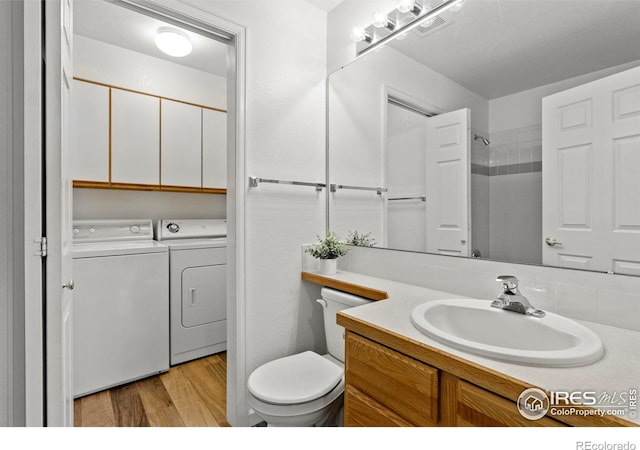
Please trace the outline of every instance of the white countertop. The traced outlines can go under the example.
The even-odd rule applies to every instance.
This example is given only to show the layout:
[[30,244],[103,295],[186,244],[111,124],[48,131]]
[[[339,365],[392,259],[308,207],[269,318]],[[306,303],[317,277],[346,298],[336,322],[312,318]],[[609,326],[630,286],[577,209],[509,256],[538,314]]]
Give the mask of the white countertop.
[[[640,333],[632,331],[584,321],[577,321],[595,332],[602,340],[605,350],[603,358],[596,362],[585,366],[569,368],[551,368],[530,366],[505,362],[476,355],[456,349],[432,339],[418,331],[410,322],[410,314],[413,308],[425,302],[441,299],[456,298],[466,298],[459,295],[349,272],[340,271],[335,275],[324,276],[338,280],[386,291],[389,295],[389,299],[341,311],[342,313],[448,353],[549,391],[593,391],[597,393],[620,394],[634,388],[640,391]],[[640,403],[635,419],[628,415],[621,417],[640,425]]]

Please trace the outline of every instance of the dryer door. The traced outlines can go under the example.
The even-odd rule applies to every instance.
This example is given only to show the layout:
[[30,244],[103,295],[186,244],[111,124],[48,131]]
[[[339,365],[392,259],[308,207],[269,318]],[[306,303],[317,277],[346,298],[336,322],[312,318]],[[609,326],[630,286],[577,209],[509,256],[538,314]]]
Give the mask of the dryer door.
[[181,321],[183,327],[188,328],[214,322],[226,320],[226,264],[187,268],[182,273],[182,291],[181,300],[182,312]]

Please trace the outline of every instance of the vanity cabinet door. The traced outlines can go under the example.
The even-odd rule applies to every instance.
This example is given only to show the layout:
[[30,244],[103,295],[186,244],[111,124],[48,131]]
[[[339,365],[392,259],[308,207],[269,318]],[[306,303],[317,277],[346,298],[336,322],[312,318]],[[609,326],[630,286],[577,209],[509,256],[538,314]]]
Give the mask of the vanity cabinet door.
[[111,161],[112,167],[111,182],[116,183],[122,183],[152,185],[159,185],[160,119],[160,101],[157,97],[121,90],[113,88],[112,93],[112,146]]
[[515,402],[506,399],[444,372],[442,378],[441,406],[442,416],[442,426],[453,426],[512,427],[550,427],[567,426],[557,421],[547,417],[537,420],[530,420],[523,417],[519,412]]
[[[351,332],[346,333],[346,385],[354,387],[408,422],[420,426],[435,426],[438,422],[438,370],[403,354],[369,340]],[[353,409],[363,402],[347,402],[345,408],[345,416],[357,417],[365,414]]]
[[412,427],[412,424],[396,413],[375,400],[371,397],[352,386],[348,385],[345,390],[345,404],[344,425],[347,427]]
[[73,109],[71,108],[71,147],[72,179],[77,180],[109,182],[109,88],[100,85],[74,80],[72,94]]
[[202,178],[203,188],[226,188],[227,182],[227,113],[203,108],[202,111]]

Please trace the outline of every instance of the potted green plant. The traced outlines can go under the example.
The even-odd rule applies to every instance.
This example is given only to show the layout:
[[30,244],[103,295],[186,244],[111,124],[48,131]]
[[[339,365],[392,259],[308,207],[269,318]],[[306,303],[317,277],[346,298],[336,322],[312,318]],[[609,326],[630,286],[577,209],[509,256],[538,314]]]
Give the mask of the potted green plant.
[[356,230],[357,231],[350,231],[346,241],[347,244],[355,246],[368,247],[372,247],[376,245],[376,241],[371,235],[371,233],[360,233]]
[[346,244],[340,240],[337,234],[330,231],[323,240],[318,235],[318,243],[309,247],[304,251],[315,258],[319,259],[320,262],[319,273],[328,275],[335,274],[337,270],[337,258],[338,258],[347,254],[349,250]]

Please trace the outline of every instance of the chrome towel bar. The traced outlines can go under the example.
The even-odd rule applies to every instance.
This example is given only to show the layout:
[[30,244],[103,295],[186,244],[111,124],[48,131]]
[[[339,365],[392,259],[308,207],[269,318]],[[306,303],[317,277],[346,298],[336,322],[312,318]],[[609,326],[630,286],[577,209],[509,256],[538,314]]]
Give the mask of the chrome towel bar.
[[306,186],[315,187],[316,192],[319,192],[327,186],[323,183],[318,183],[308,182],[294,181],[284,180],[270,179],[255,177],[249,177],[249,187],[257,187],[261,183],[268,183],[290,185],[302,186]]
[[377,187],[371,187],[353,186],[334,184],[330,184],[330,192],[335,192],[339,189],[359,190],[366,191],[375,191],[378,195],[382,195],[383,192],[387,192],[388,190],[387,188]]
[[419,200],[423,202],[426,202],[426,195],[422,196],[410,197],[402,197],[392,198],[388,198],[388,201],[400,201],[415,200]]

